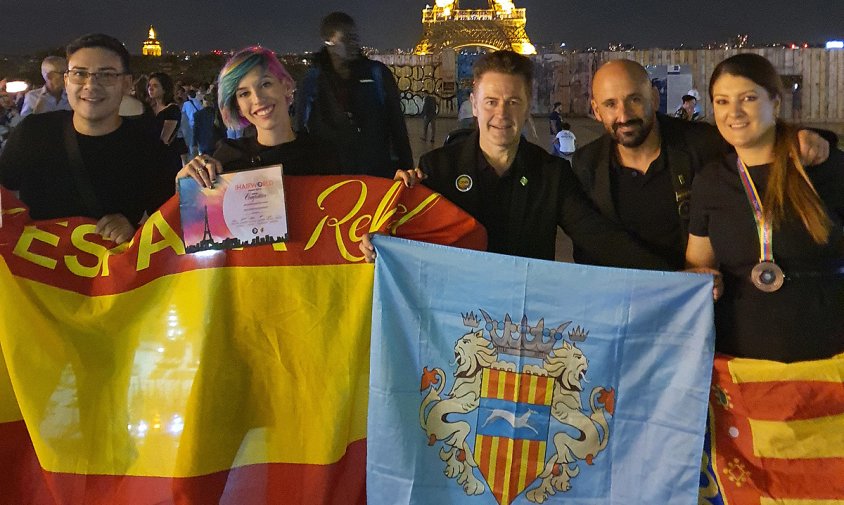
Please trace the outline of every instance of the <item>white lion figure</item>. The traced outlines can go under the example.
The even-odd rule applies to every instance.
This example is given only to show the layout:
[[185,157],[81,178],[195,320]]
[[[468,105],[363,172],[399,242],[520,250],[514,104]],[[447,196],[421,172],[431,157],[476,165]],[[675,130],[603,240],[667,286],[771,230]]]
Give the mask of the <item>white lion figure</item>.
[[492,365],[497,359],[497,354],[489,340],[484,338],[482,330],[464,334],[455,344],[455,357],[457,368],[454,373],[455,380],[451,390],[444,400],[441,396],[446,384],[446,374],[440,367],[430,371],[426,367],[423,372],[420,391],[429,390],[419,408],[420,424],[428,436],[428,444],[433,445],[438,441],[443,441],[444,445],[440,451],[440,458],[447,464],[444,473],[449,478],[455,478],[469,496],[484,493],[485,485],[474,476],[473,469],[478,466],[466,441],[472,428],[467,421],[449,422],[446,417],[450,414],[464,414],[476,409],[479,403],[483,369]]
[[528,491],[525,495],[530,502],[543,503],[548,497],[559,491],[565,492],[571,488],[570,480],[579,473],[578,460],[585,460],[587,464],[591,465],[595,457],[606,448],[610,435],[606,413],[612,415],[614,408],[614,390],[596,386],[592,391],[589,398],[591,413],[587,415],[583,410],[580,396],[582,386],[588,367],[587,359],[576,345],[565,342],[562,347],[554,350],[547,356],[543,365],[549,376],[554,378],[555,383],[552,399],[551,414],[557,420],[578,430],[579,436],[573,437],[564,432],[557,432],[553,438],[553,445],[556,452],[550,457],[539,477],[541,481],[537,487]]

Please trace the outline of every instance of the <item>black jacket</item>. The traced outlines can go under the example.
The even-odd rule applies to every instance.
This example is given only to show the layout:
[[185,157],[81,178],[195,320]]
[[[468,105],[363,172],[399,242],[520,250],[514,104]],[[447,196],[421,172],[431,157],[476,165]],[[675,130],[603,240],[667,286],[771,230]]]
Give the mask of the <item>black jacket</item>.
[[[578,245],[591,253],[594,264],[625,266],[633,266],[633,256],[639,259],[634,263],[641,268],[664,269],[667,265],[659,258],[637,243],[618,227],[600,215],[583,193],[567,161],[549,154],[543,149],[522,139],[511,169],[514,173],[511,201],[499,203],[506,207],[508,217],[506,246],[494,252],[519,256],[553,260],[555,256],[556,229],[559,225]],[[474,181],[479,180],[479,134],[476,130],[464,141],[446,146],[427,153],[420,160],[420,166],[428,177],[424,182],[428,187],[441,194],[476,218],[482,209],[481,194],[475,187],[463,193],[457,189],[456,180],[460,175],[467,175]]]
[[[315,56],[314,66],[302,80],[296,94],[295,122],[297,131],[306,131],[315,137],[334,146],[338,152],[344,174],[363,174],[393,178],[396,169],[409,169],[413,167],[413,159],[401,105],[398,88],[391,72],[384,64],[361,56],[350,63],[351,78],[344,82],[334,70],[329,56],[324,49]],[[335,89],[348,84],[348,115],[339,101]]]
[[[687,174],[686,186],[690,189],[693,176],[708,163],[718,159],[729,151],[730,147],[720,136],[715,127],[707,123],[691,122],[677,119],[662,115],[657,115],[662,141],[661,145],[669,161],[672,174]],[[616,145],[611,135],[606,134],[576,151],[572,160],[573,170],[585,192],[604,216],[620,226],[621,224],[612,195],[610,176],[611,160]],[[575,243],[574,256],[576,261],[590,262],[589,254]],[[663,258],[672,265],[683,264],[682,258]],[[678,212],[664,218],[681,220]],[[678,241],[686,241],[688,236],[678,233]],[[686,230],[686,223],[681,223],[681,229]]]

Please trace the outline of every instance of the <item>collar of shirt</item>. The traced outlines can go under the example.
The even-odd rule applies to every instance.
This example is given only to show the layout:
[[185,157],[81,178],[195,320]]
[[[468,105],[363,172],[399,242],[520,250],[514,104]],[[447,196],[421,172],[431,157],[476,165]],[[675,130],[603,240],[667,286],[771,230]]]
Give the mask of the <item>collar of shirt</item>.
[[46,85],[34,90],[38,96],[47,98],[49,99],[49,103],[52,108],[44,111],[45,112],[54,110],[58,110],[61,108],[68,110],[70,110],[67,94],[65,89],[63,89],[60,98],[57,100],[51,95],[47,89]]
[[622,165],[618,158],[616,150],[614,148],[610,158],[611,172],[614,176],[619,177],[625,176],[631,178],[638,179],[642,185],[656,177],[667,169],[666,162],[666,147],[662,144],[659,156],[651,163],[645,173],[639,171]]

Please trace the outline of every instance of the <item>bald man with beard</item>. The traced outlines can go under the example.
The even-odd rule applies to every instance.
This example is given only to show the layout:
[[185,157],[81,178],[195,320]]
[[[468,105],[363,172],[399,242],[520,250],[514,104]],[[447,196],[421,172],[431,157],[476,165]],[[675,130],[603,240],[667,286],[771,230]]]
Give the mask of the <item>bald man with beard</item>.
[[[591,103],[596,118],[605,127],[605,135],[576,151],[572,161],[573,169],[585,191],[603,214],[668,262],[676,270],[684,268],[690,192],[693,176],[707,164],[717,160],[731,149],[714,126],[706,123],[684,121],[657,113],[659,105],[659,95],[646,70],[638,63],[628,60],[613,60],[600,67],[593,78]],[[801,158],[810,165],[825,161],[829,151],[829,143],[812,131],[800,130]],[[575,244],[574,257],[578,263],[593,263],[591,256]]]

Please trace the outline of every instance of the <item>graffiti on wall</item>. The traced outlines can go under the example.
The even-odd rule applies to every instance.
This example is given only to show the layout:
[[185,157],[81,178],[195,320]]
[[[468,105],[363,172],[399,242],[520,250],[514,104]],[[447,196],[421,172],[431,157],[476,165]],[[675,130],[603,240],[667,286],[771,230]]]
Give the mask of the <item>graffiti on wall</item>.
[[388,65],[396,80],[400,96],[402,109],[405,115],[410,116],[420,115],[422,109],[424,92],[432,94],[437,102],[437,109],[439,114],[455,113],[457,106],[456,91],[451,84],[443,81],[441,74],[441,64],[427,64],[425,65]]

